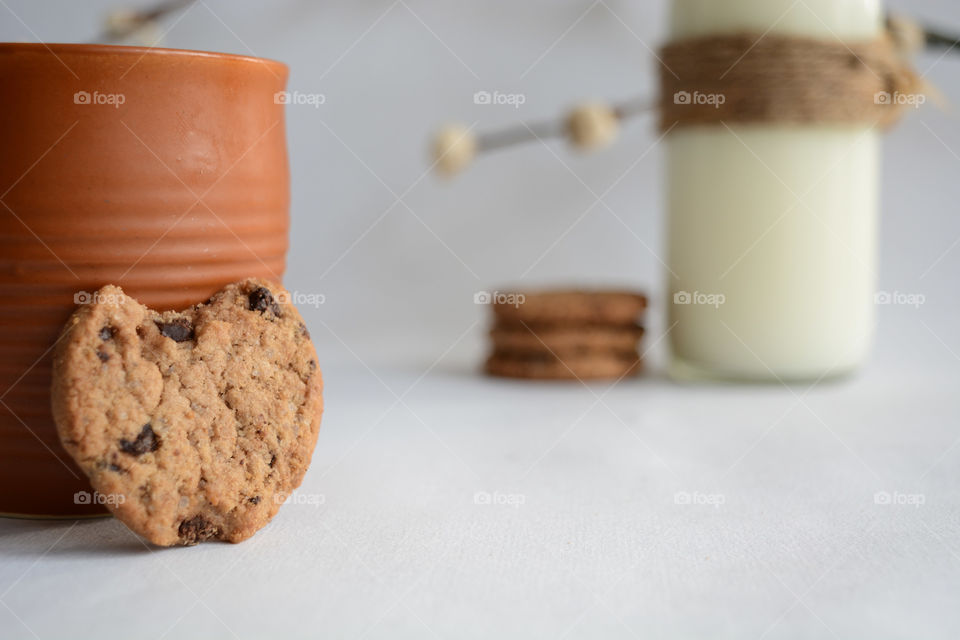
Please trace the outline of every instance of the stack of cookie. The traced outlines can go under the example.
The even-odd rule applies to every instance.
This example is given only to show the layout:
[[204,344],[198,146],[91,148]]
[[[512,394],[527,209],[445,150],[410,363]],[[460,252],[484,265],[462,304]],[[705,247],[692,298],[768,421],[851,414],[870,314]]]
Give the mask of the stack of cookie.
[[495,323],[491,330],[492,350],[484,368],[489,375],[515,378],[538,379],[616,379],[639,372],[641,363],[639,345],[644,331],[640,323],[648,302],[642,294],[624,291],[587,291],[565,290],[548,292],[499,294],[491,302]]

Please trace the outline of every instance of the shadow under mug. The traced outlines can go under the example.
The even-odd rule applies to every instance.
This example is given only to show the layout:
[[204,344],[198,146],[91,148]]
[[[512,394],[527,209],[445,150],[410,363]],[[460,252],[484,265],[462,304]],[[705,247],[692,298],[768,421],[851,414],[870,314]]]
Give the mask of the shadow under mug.
[[77,304],[89,303],[98,288],[111,282],[153,309],[180,309],[205,300],[226,283],[253,276],[279,281],[284,273],[289,227],[289,171],[286,151],[283,96],[288,70],[282,63],[244,56],[175,50],[115,46],[1,43],[0,48],[0,138],[4,147],[0,157],[0,514],[66,516],[100,513],[105,509],[59,443],[50,410],[51,353],[61,328]]

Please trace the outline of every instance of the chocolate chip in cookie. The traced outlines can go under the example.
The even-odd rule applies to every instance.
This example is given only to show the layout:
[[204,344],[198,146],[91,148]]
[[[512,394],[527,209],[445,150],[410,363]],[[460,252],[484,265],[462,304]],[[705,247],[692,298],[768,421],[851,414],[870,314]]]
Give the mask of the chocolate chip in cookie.
[[143,426],[140,432],[135,439],[131,441],[124,439],[120,439],[120,449],[125,453],[135,456],[139,456],[149,452],[154,452],[159,448],[160,444],[159,438],[154,432],[150,423]]
[[194,339],[194,328],[188,319],[184,318],[174,318],[173,320],[162,322],[156,322],[157,327],[162,335],[179,343],[189,341]]
[[192,546],[204,541],[217,538],[221,533],[219,529],[201,516],[197,515],[192,518],[183,521],[178,528],[178,533],[184,546]]
[[264,287],[259,287],[248,294],[249,306],[250,311],[257,311],[262,314],[268,310],[275,316],[280,316],[280,309],[273,295],[270,290]]

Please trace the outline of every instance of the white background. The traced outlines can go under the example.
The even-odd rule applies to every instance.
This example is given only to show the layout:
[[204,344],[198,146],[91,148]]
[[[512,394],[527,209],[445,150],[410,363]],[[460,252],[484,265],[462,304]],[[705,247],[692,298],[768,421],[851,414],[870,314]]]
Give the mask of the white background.
[[[653,295],[650,344],[661,334],[662,169],[651,118],[632,121],[614,148],[583,158],[557,142],[491,155],[453,183],[428,176],[427,137],[442,122],[454,120],[482,129],[558,115],[577,101],[653,95],[652,50],[664,41],[666,2],[561,0],[447,2],[416,0],[243,2],[207,0],[180,17],[164,39],[167,46],[256,54],[291,65],[290,90],[326,95],[323,107],[289,106],[288,129],[293,176],[293,229],[287,288],[326,296],[325,305],[305,310],[325,370],[327,409],[317,451],[302,494],[323,504],[288,505],[268,528],[244,545],[149,551],[116,522],[0,522],[0,637],[492,637],[956,637],[960,630],[960,433],[957,272],[960,267],[960,129],[955,109],[926,106],[891,132],[885,145],[881,290],[922,294],[921,308],[881,306],[876,355],[859,378],[816,388],[675,386],[658,375],[662,344],[651,349],[651,376],[612,387],[518,385],[476,377],[484,339],[484,309],[473,305],[473,292],[519,284],[596,283],[638,286]],[[1,0],[0,40],[86,41],[95,38],[110,2]],[[960,103],[960,55],[923,55],[918,66],[949,101]],[[960,9],[953,0],[904,0],[891,6],[960,31]],[[474,105],[478,90],[523,93],[523,107]],[[923,497],[920,507],[875,504],[876,492]],[[476,492],[495,494],[523,505],[475,505]],[[721,506],[675,504],[677,492],[715,501]]]

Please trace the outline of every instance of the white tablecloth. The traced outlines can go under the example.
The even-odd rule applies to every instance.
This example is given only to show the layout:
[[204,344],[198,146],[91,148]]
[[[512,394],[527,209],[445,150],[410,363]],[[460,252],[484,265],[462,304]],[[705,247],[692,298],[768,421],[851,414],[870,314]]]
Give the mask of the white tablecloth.
[[854,379],[814,388],[677,386],[654,375],[615,386],[494,382],[443,361],[417,382],[425,367],[366,367],[358,363],[328,367],[324,422],[313,465],[296,499],[254,538],[240,545],[208,544],[186,549],[149,549],[116,521],[0,521],[0,635],[4,638],[280,638],[699,637],[722,638],[957,638],[960,630],[960,459],[957,363],[947,356],[921,371],[874,365]]

